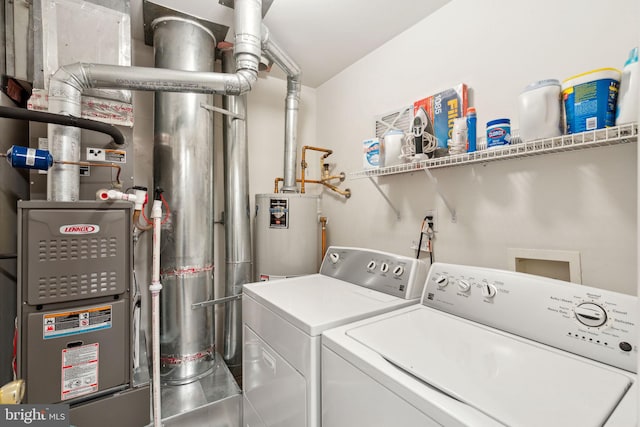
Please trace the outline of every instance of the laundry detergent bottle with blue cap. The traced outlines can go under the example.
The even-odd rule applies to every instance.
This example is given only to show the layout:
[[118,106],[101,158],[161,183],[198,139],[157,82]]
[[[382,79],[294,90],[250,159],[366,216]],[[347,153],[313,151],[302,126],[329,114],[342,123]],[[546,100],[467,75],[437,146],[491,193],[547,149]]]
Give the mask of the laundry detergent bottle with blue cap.
[[633,122],[637,120],[638,114],[638,94],[640,90],[640,71],[638,63],[638,47],[634,47],[630,52],[629,57],[625,63],[621,79],[618,98],[618,102],[616,112],[616,125]]

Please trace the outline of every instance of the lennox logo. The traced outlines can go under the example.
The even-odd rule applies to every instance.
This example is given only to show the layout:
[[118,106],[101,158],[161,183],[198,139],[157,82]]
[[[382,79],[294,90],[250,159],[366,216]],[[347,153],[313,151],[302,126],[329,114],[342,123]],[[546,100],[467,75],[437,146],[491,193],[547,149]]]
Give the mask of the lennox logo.
[[60,227],[60,234],[92,234],[99,233],[100,229],[99,225],[87,224],[74,224],[70,225],[64,225]]

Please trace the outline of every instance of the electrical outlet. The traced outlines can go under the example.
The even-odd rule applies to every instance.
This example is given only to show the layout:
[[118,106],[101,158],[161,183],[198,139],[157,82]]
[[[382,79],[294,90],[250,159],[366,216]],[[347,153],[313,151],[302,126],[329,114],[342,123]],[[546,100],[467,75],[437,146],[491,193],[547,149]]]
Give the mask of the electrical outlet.
[[430,217],[432,218],[427,218],[427,219],[424,224],[422,231],[426,232],[430,224],[434,233],[438,230],[436,229],[437,217],[437,212],[435,209],[431,209],[426,211],[424,217]]

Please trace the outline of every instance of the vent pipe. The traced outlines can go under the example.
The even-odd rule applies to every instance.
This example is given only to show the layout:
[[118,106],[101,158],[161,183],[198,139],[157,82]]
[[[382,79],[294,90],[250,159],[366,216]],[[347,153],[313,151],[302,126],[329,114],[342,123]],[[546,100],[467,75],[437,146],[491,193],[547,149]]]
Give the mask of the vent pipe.
[[[238,295],[242,293],[242,285],[252,282],[249,184],[248,149],[246,111],[247,99],[246,95],[223,97],[223,107],[235,116],[224,115],[224,156],[225,178],[224,189],[225,211],[225,241],[226,257],[225,284],[226,296]],[[225,317],[223,358],[233,374],[240,373],[242,361],[242,300],[235,300],[226,304]],[[231,50],[222,50],[222,72],[234,72],[235,62]]]
[[[211,370],[214,350],[214,334],[212,310],[208,308],[192,309],[192,304],[213,299],[214,238],[213,173],[213,124],[209,112],[200,106],[213,104],[213,96],[209,94],[158,92],[155,96],[154,123],[154,184],[163,190],[172,213],[170,220],[163,226],[161,245],[161,280],[163,287],[160,303],[161,317],[160,337],[161,377],[164,384],[180,384],[200,378]],[[165,17],[151,22],[156,67],[194,71],[214,71],[216,40],[211,32],[196,22],[181,18]]]
[[284,176],[282,192],[297,192],[296,177],[297,147],[297,129],[299,105],[301,86],[301,71],[299,66],[282,49],[273,39],[268,28],[263,23],[262,28],[262,49],[266,57],[280,67],[287,75],[287,95],[285,101],[285,130],[284,153]]
[[[49,87],[49,112],[80,117],[81,113],[80,98],[83,91],[94,88],[140,90],[149,91],[240,95],[248,92],[256,81],[261,52],[261,26],[262,0],[236,0],[234,20],[235,34],[234,56],[237,64],[235,74],[162,69],[146,67],[129,67],[109,65],[77,63],[63,66],[51,77]],[[76,201],[79,197],[79,167],[75,165],[58,164],[50,170],[47,182],[47,200],[62,201]],[[76,162],[80,160],[80,130],[55,124],[48,124],[48,133],[50,149],[55,159]]]

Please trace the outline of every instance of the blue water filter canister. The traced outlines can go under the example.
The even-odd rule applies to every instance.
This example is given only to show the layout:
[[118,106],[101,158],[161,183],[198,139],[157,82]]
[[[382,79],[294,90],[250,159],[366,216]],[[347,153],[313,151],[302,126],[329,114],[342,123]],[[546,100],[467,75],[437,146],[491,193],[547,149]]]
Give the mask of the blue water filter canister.
[[7,152],[7,159],[13,168],[22,168],[44,170],[48,170],[53,164],[54,160],[49,151],[13,145]]
[[477,148],[477,131],[476,133],[477,122],[476,109],[473,107],[469,107],[466,114],[467,120],[468,143],[467,152],[475,152]]

